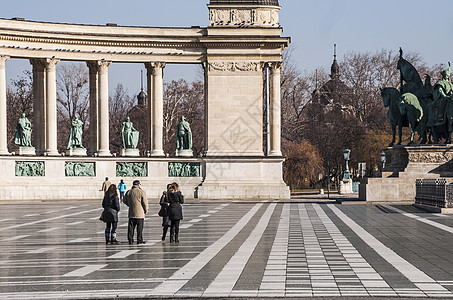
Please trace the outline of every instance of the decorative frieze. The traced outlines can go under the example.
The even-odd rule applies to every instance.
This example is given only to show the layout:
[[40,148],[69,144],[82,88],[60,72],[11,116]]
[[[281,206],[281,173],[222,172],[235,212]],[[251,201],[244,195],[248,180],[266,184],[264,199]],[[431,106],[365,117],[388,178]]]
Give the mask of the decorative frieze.
[[409,162],[416,163],[445,163],[450,161],[453,160],[453,152],[409,152]]
[[249,7],[239,8],[219,7],[213,8],[210,8],[210,26],[213,27],[279,27],[279,7]]
[[148,175],[148,166],[147,162],[117,162],[116,165],[116,176],[119,177],[147,177]]
[[198,162],[169,162],[168,165],[168,176],[171,177],[200,177],[200,163]]
[[15,176],[23,176],[30,177],[41,176],[45,176],[45,162],[43,161],[16,161],[15,166]]
[[94,177],[96,176],[95,169],[95,162],[65,162],[65,176],[70,177]]
[[221,71],[226,72],[224,71],[237,72],[235,71],[253,72],[258,71],[260,67],[260,63],[258,62],[209,62],[208,65],[209,71]]

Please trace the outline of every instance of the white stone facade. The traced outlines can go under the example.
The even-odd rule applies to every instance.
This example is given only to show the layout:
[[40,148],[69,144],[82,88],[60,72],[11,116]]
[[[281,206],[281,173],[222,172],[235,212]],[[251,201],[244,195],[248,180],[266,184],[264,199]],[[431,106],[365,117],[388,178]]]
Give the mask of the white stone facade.
[[[149,176],[142,179],[153,198],[157,197],[163,187],[171,179],[165,171],[170,160],[165,158],[163,148],[163,71],[166,65],[172,63],[203,64],[205,72],[205,157],[201,162],[205,173],[200,178],[182,179],[186,194],[192,194],[196,187],[199,198],[248,198],[289,199],[289,190],[282,180],[282,161],[280,146],[281,123],[280,108],[280,86],[281,52],[289,43],[289,38],[281,37],[282,31],[278,24],[278,6],[249,6],[208,5],[210,12],[210,25],[206,28],[158,28],[62,24],[0,19],[0,167],[6,170],[8,186],[0,187],[0,200],[26,199],[97,198],[98,187],[106,175],[116,181],[114,169],[115,161],[109,147],[108,84],[108,68],[113,63],[143,63],[147,69],[148,97],[148,115],[146,119],[149,139],[146,151],[151,157],[130,159],[149,161]],[[64,176],[64,164],[68,159],[57,152],[56,87],[56,64],[61,61],[84,61],[89,69],[90,97],[90,143],[87,147],[87,159],[96,163],[96,176],[92,178],[68,178]],[[23,159],[45,161],[46,169],[45,176],[40,178],[16,176],[14,172],[14,164],[23,158],[9,155],[15,149],[7,149],[6,124],[6,92],[5,71],[7,59],[28,59],[33,67],[33,86],[34,128],[32,140],[36,156]],[[266,64],[270,66],[271,78],[270,157],[263,157],[263,68]],[[230,171],[218,173],[214,170],[217,166]],[[223,19],[227,14],[232,22],[225,25]],[[48,190],[45,194],[39,193],[41,189]]]

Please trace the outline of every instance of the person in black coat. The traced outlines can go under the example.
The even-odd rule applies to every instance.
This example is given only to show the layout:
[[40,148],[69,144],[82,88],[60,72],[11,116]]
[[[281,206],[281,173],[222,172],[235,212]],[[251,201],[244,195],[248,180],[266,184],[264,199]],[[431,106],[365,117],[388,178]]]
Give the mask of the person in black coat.
[[105,235],[106,240],[106,244],[121,244],[116,238],[116,233],[118,221],[118,213],[120,209],[119,199],[116,186],[115,184],[111,184],[106,192],[105,192],[102,204],[103,209],[104,207],[103,216],[103,220],[106,224]]
[[167,196],[169,204],[168,210],[167,210],[169,218],[171,222],[170,233],[170,243],[174,242],[179,243],[179,226],[180,222],[183,218],[182,208],[181,204],[185,203],[184,202],[184,198],[182,194],[179,190],[179,185],[175,182],[171,184],[171,185],[167,192]]
[[167,184],[167,191],[165,191],[163,193],[160,199],[159,203],[161,207],[160,213],[159,214],[162,218],[162,225],[163,229],[162,240],[163,242],[165,240],[168,229],[170,226],[170,220],[167,212],[169,204],[167,196],[167,192],[170,188],[171,188],[171,184]]

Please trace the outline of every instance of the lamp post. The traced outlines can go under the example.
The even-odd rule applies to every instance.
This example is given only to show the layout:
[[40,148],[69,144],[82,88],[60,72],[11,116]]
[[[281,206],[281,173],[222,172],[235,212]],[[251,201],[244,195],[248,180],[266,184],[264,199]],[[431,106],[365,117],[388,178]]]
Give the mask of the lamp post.
[[344,173],[343,180],[349,180],[350,178],[350,174],[348,166],[349,157],[351,150],[347,149],[345,149],[343,150],[343,154],[345,161],[345,169]]
[[383,151],[380,155],[381,160],[382,164],[382,169],[386,168],[385,167],[386,159],[386,155]]

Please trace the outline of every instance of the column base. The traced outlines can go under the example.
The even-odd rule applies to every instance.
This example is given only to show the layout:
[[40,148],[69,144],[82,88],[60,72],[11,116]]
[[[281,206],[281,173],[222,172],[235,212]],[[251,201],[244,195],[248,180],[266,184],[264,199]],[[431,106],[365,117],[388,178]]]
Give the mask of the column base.
[[282,156],[282,152],[279,150],[271,150],[269,154],[269,156],[280,156],[280,157]]
[[0,155],[11,155],[11,154],[9,151],[8,153],[8,149],[0,149]]
[[161,157],[165,157],[165,152],[164,154],[163,150],[152,150],[151,152],[151,156],[156,157],[156,156]]
[[101,156],[108,157],[113,156],[110,152],[109,150],[98,150],[97,154],[99,155],[97,156]]
[[44,155],[47,156],[60,156],[60,154],[57,149],[48,149],[50,150],[45,150],[45,151]]

